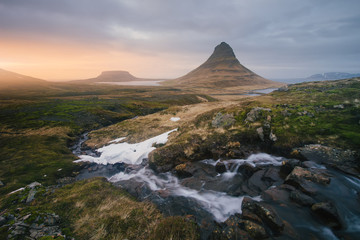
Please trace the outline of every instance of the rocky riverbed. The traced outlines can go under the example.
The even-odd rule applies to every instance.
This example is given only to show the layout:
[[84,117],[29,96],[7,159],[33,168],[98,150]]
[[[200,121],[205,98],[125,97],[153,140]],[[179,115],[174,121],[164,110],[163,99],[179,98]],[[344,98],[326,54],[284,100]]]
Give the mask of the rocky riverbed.
[[360,232],[360,203],[359,199],[360,185],[359,179],[335,168],[334,161],[324,161],[324,159],[346,157],[351,158],[351,153],[339,150],[326,151],[326,147],[310,145],[296,150],[300,160],[287,158],[261,153],[252,154],[242,159],[206,159],[177,165],[171,172],[157,173],[150,168],[145,157],[139,164],[138,158],[133,164],[128,162],[124,163],[119,158],[117,163],[107,164],[88,163],[76,178],[80,179],[97,176],[104,176],[115,185],[127,190],[131,194],[141,201],[150,201],[156,204],[163,213],[168,216],[178,215],[191,216],[200,226],[202,239],[262,239],[266,238],[287,239],[355,239]]

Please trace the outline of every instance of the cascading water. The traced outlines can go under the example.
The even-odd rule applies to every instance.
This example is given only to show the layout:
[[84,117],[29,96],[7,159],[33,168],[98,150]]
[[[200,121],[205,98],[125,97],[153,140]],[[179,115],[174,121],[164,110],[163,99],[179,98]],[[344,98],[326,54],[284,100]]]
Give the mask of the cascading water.
[[[260,181],[264,179],[256,178],[255,173],[247,179],[242,175],[241,170],[245,165],[255,168],[259,168],[256,173],[261,172],[266,173],[272,169],[278,169],[286,159],[263,153],[253,154],[245,159],[216,160],[209,159],[191,163],[195,169],[191,177],[179,178],[169,172],[157,174],[142,160],[147,158],[148,154],[155,149],[154,144],[165,144],[170,133],[177,130],[175,129],[142,142],[134,144],[123,142],[118,143],[122,138],[112,141],[111,144],[97,150],[101,154],[79,155],[79,161],[90,162],[107,166],[120,163],[126,165],[120,170],[107,176],[109,181],[126,189],[142,200],[147,199],[158,205],[161,210],[169,215],[184,214],[191,214],[199,218],[209,216],[218,222],[222,222],[235,213],[241,213],[241,206],[244,197],[250,195],[253,200],[261,201],[260,194],[283,183],[275,180],[257,185],[256,181]],[[316,189],[319,193],[336,204],[337,209],[341,212],[342,219],[345,223],[344,233],[352,235],[360,232],[360,220],[359,203],[356,199],[356,195],[360,192],[360,180],[354,177],[347,176],[334,170],[326,169],[324,165],[315,164],[311,167],[327,171],[332,177],[331,185],[325,187],[321,186]],[[288,209],[274,203],[273,206],[284,219],[300,232],[303,231],[311,233],[308,237],[315,235],[322,239],[338,239],[333,231],[310,218],[309,214],[300,209],[294,209],[293,215]],[[244,191],[242,181],[246,180],[248,188],[259,187],[258,191]],[[215,170],[218,163],[225,165],[225,171],[220,173]],[[338,192],[342,194],[339,198]]]

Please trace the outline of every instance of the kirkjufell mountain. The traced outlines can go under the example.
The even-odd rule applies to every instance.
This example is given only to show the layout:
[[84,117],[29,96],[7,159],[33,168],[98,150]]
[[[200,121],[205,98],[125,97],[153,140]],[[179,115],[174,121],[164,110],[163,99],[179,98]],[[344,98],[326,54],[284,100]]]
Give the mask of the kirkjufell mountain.
[[277,83],[266,79],[256,74],[242,65],[236,57],[231,47],[227,43],[223,42],[215,47],[214,51],[207,61],[205,62],[197,68],[182,77],[172,80],[172,84],[185,86],[210,87],[222,88],[239,86],[262,85],[277,84]]

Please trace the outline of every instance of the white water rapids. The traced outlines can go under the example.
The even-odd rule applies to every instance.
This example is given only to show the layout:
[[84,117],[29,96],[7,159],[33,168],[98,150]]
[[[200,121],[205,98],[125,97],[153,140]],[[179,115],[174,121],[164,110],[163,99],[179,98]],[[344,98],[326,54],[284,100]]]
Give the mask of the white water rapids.
[[[231,215],[237,213],[241,213],[241,207],[244,196],[235,197],[222,192],[202,189],[197,190],[182,186],[179,182],[178,178],[170,173],[161,174],[161,176],[155,174],[154,171],[147,167],[144,167],[139,170],[135,170],[130,172],[120,172],[108,178],[109,181],[116,182],[133,179],[137,181],[146,183],[152,191],[157,191],[161,190],[166,191],[171,195],[176,196],[181,196],[194,199],[207,211],[213,215],[215,220],[220,222],[224,221]],[[78,161],[94,162],[98,164],[113,164],[121,162],[138,165],[142,163],[143,158],[147,158],[149,153],[155,149],[154,144],[166,144],[169,134],[177,130],[175,129],[165,133],[136,144],[130,144],[125,142],[121,143],[117,143],[117,141],[111,141],[112,144],[103,147],[97,150],[102,155],[98,156],[80,155]],[[225,173],[219,174],[224,181],[228,180],[236,174],[239,166],[245,163],[251,164],[252,166],[263,165],[272,165],[279,166],[284,158],[276,157],[263,153],[251,155],[248,159],[235,159],[223,161],[228,168]],[[213,165],[217,162],[213,160],[203,160],[204,163]],[[254,200],[261,201],[260,197],[253,197]],[[230,164],[232,167],[229,169]],[[118,138],[121,140],[124,138]]]

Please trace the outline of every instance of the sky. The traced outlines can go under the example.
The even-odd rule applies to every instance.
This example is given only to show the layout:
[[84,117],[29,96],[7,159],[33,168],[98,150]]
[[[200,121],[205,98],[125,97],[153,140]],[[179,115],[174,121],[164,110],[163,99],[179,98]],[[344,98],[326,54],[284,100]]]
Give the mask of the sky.
[[138,77],[149,78],[177,78],[197,67],[211,55],[216,45],[223,41],[229,44],[242,64],[256,73],[268,79],[306,77],[315,73],[330,72],[339,72],[360,73],[360,0],[188,0],[39,0],[0,0],[0,68],[48,80],[67,80],[82,79],[94,77],[107,70],[125,70]]

